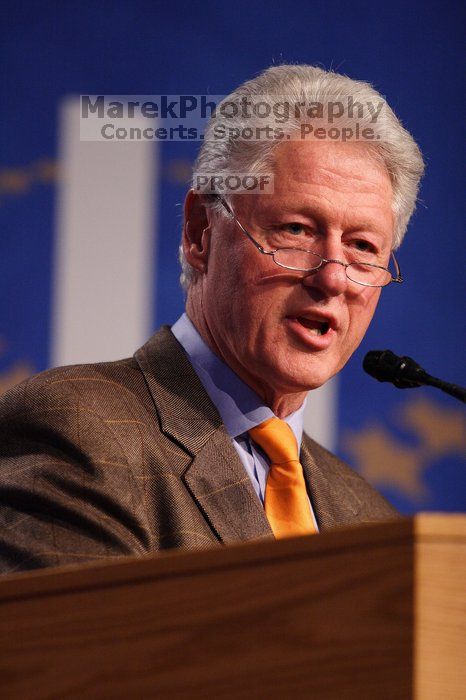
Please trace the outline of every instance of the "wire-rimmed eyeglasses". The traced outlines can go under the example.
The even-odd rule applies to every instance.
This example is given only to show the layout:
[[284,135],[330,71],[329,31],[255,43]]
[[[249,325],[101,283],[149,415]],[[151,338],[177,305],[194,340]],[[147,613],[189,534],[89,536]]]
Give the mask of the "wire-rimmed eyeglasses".
[[228,203],[219,195],[215,195],[240,229],[262,254],[271,256],[276,264],[283,268],[308,273],[316,271],[328,263],[335,263],[343,266],[348,279],[358,284],[369,287],[384,287],[393,282],[399,283],[403,282],[399,265],[393,253],[391,255],[395,271],[395,277],[389,268],[366,262],[355,261],[347,263],[334,259],[327,259],[314,251],[298,248],[279,248],[272,250],[265,250],[245,228],[237,218]]

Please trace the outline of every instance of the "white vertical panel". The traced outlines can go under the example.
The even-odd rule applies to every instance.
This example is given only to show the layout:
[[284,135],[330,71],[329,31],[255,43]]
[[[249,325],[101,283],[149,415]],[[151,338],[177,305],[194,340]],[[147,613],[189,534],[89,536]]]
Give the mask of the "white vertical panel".
[[[132,354],[150,335],[154,281],[154,230],[155,220],[154,201],[157,166],[154,142],[80,142],[79,137],[79,99],[73,98],[64,104],[61,111],[60,148],[60,183],[58,194],[52,352],[52,365],[119,359]],[[133,118],[130,126],[139,126]]]
[[330,451],[335,451],[337,444],[338,433],[337,414],[338,386],[338,378],[335,377],[318,389],[314,390],[309,393],[304,417],[304,430],[315,440]]

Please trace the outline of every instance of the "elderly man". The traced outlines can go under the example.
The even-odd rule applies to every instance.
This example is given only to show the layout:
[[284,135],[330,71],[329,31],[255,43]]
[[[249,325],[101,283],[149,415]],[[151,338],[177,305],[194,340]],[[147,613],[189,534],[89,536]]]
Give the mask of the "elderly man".
[[307,392],[321,386],[341,369],[362,340],[384,286],[401,279],[393,251],[399,245],[414,207],[423,165],[417,145],[385,104],[383,123],[354,105],[383,104],[371,86],[309,66],[273,66],[226,98],[236,106],[265,95],[270,104],[323,104],[353,104],[353,113],[345,116],[340,128],[371,126],[372,137],[355,140],[319,136],[307,109],[292,109],[276,131],[278,109],[270,112],[267,122],[253,110],[215,117],[208,128],[195,169],[200,174],[268,173],[273,176],[273,192],[234,194],[190,190],[186,198],[182,247],[183,281],[187,294],[186,313],[170,328],[161,328],[130,360],[55,369],[34,377],[11,391],[0,403],[0,558],[2,571],[75,563],[126,554],[141,554],[174,547],[194,548],[245,540],[315,533],[339,526],[398,517],[395,510],[350,468],[302,433],[302,418]]

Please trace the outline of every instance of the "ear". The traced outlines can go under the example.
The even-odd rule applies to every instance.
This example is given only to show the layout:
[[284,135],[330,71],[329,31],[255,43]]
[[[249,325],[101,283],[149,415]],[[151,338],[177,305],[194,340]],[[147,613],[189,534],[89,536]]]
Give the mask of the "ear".
[[189,264],[194,268],[200,272],[204,272],[207,268],[211,228],[211,224],[208,210],[205,205],[203,195],[196,193],[191,188],[186,196],[184,207],[184,222],[182,242],[184,254]]

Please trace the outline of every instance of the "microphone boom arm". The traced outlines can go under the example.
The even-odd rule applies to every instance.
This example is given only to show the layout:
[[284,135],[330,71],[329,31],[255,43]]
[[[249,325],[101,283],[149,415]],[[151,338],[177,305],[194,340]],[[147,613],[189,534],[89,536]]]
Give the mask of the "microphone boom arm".
[[437,388],[465,403],[466,401],[466,389],[458,385],[446,382],[430,375],[415,362],[412,358],[405,356],[399,357],[389,350],[382,351],[369,351],[364,358],[363,365],[364,370],[379,381],[383,382],[387,381],[392,383],[398,388],[416,388],[423,385],[432,386]]

